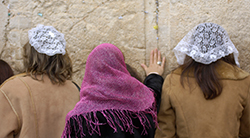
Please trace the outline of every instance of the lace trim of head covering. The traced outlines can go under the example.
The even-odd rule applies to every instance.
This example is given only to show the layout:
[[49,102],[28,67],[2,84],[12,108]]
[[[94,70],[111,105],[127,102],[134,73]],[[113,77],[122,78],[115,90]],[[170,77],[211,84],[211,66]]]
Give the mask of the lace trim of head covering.
[[56,54],[62,54],[64,55],[66,51],[65,50],[66,42],[64,38],[64,34],[61,33],[57,31],[54,27],[50,26],[46,26],[39,24],[38,23],[37,27],[33,28],[32,29],[28,31],[29,41],[30,45],[34,47],[37,52],[48,55],[49,56],[53,56]]
[[238,57],[239,53],[230,39],[225,29],[224,29],[220,26],[214,23],[201,23],[192,29],[177,45],[173,50],[177,59],[178,64],[182,65],[184,62],[186,55],[190,56],[192,58],[197,62],[205,64],[209,64],[216,61],[221,58],[233,53],[234,55],[235,62],[239,67]]
[[146,114],[152,115],[153,121],[157,124],[157,116],[156,111],[154,94],[150,89],[133,77],[132,78],[127,70],[122,52],[115,46],[111,44],[101,44],[94,49],[90,54],[87,59],[85,72],[83,81],[81,86],[80,97],[80,101],[78,102],[73,110],[69,112],[66,118],[66,126],[63,133],[63,137],[67,137],[73,131],[71,128],[76,126],[70,126],[70,119],[75,120],[80,130],[74,133],[80,133],[80,135],[85,135],[82,126],[83,120],[80,118],[84,118],[88,129],[87,132],[91,135],[95,133],[101,135],[99,126],[104,124],[101,124],[96,116],[96,111],[100,112],[106,119],[109,126],[114,129],[116,133],[118,125],[122,131],[133,133],[133,129],[137,129],[134,125],[132,119],[137,118],[139,119],[141,124],[144,128],[142,134],[147,134],[148,127],[153,127],[149,126],[150,122],[146,116]]

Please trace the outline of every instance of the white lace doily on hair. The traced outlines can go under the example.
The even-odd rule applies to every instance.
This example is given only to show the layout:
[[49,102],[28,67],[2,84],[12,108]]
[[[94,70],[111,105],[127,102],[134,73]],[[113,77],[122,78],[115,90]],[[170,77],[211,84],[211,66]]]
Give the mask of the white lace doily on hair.
[[29,41],[30,44],[35,48],[37,52],[45,54],[49,56],[53,56],[56,54],[62,54],[64,55],[66,51],[65,50],[66,42],[64,38],[64,34],[61,33],[57,31],[54,27],[50,26],[46,26],[39,24],[38,24],[36,28],[32,28],[32,29],[28,31]]
[[221,58],[233,53],[234,55],[235,62],[239,67],[238,57],[239,53],[230,39],[225,29],[218,25],[213,23],[202,23],[193,28],[177,45],[173,50],[177,59],[178,64],[182,65],[184,62],[186,55],[187,55],[191,57],[197,62],[205,64],[209,64],[216,61]]

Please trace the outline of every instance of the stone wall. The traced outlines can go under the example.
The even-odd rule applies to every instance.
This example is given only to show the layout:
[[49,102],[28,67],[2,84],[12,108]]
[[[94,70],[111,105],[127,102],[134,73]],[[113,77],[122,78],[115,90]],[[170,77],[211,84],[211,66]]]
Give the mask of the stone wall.
[[[150,51],[155,48],[160,49],[163,54],[167,58],[166,71],[165,76],[173,69],[177,67],[176,60],[172,51],[175,46],[185,35],[188,31],[198,24],[204,22],[214,22],[224,27],[227,31],[240,53],[239,61],[242,68],[250,72],[249,64],[250,58],[248,45],[250,44],[250,27],[247,22],[250,22],[250,1],[246,0],[84,0],[2,0],[0,4],[0,57],[8,62],[12,67],[16,74],[23,71],[22,54],[22,47],[28,40],[27,31],[39,24],[49,25],[53,26],[65,35],[67,43],[67,49],[73,62],[73,68],[74,74],[73,79],[80,85],[84,74],[86,60],[88,55],[94,47],[102,43],[111,43],[119,47],[125,55],[126,62],[135,68],[144,78],[144,73],[139,63],[148,63]],[[157,24],[158,30],[155,29]]]

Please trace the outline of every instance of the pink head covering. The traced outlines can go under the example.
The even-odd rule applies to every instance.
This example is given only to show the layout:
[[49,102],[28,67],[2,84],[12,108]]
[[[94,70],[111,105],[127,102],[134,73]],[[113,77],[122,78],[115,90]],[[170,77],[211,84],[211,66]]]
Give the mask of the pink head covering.
[[[117,123],[122,130],[132,133],[134,128],[132,118],[136,117],[140,119],[141,123],[144,127],[145,131],[146,129],[146,124],[150,124],[146,118],[145,114],[151,114],[156,124],[156,111],[154,105],[155,100],[153,92],[147,87],[136,79],[132,77],[127,70],[122,52],[114,45],[105,43],[98,46],[90,53],[87,60],[84,78],[81,86],[80,97],[80,101],[78,102],[73,110],[69,112],[66,118],[66,126],[62,137],[70,133],[70,126],[69,119],[74,118],[77,122],[80,127],[82,121],[80,116],[85,118],[88,129],[89,134],[97,133],[101,136],[99,128],[98,119],[92,119],[91,112],[95,114],[98,111],[102,113],[107,120],[107,123],[113,128],[116,133],[117,129],[114,123]],[[81,134],[85,135],[82,129]],[[112,114],[113,118],[109,115]],[[92,122],[94,120],[97,122]],[[146,134],[147,132],[143,132]]]

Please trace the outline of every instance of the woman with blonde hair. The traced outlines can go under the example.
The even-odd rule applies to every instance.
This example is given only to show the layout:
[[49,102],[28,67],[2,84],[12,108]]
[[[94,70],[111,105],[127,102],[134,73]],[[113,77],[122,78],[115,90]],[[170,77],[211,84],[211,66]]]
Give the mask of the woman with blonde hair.
[[238,52],[225,30],[219,25],[212,23],[203,23],[198,25],[189,32],[178,44],[174,49],[177,60],[180,66],[167,76],[163,85],[162,94],[162,100],[159,113],[158,115],[159,127],[156,132],[156,138],[236,138],[240,137],[245,138],[250,136],[250,78],[249,73],[239,68],[238,56]]
[[55,138],[60,137],[64,127],[66,114],[72,109],[79,100],[79,92],[75,84],[71,81],[72,69],[71,61],[65,49],[66,43],[64,37],[64,35],[57,31],[54,27],[50,26],[39,25],[35,28],[29,30],[29,42],[24,47],[24,64],[26,69],[26,73],[17,75],[6,81],[0,88],[0,133],[1,138],[43,138]]

